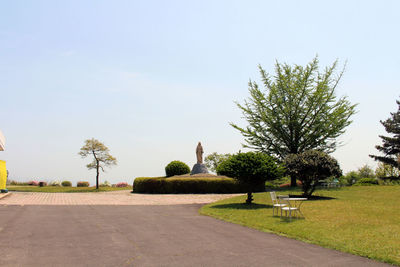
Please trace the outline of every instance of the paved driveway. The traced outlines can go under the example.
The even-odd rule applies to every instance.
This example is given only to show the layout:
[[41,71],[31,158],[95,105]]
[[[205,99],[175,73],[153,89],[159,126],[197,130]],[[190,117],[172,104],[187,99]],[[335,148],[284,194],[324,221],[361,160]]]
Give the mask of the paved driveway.
[[0,266],[383,266],[385,265],[364,258],[331,250],[228,223],[197,214],[201,204],[172,205],[29,205],[22,204],[10,205],[13,198],[24,195],[14,194],[0,201]]

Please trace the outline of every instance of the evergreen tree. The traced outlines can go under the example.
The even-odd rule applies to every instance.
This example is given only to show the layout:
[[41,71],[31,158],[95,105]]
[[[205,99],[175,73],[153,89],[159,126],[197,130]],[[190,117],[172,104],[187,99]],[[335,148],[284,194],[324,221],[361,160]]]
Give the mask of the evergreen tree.
[[104,172],[104,167],[108,167],[117,164],[117,160],[109,154],[109,150],[103,143],[93,138],[85,141],[85,145],[81,148],[79,154],[83,158],[92,155],[93,157],[93,161],[87,165],[87,169],[96,169],[96,189],[99,189],[99,168]]
[[388,164],[396,168],[400,168],[400,101],[395,101],[398,105],[398,111],[395,113],[390,113],[391,117],[384,121],[379,121],[384,127],[386,132],[393,135],[392,137],[388,136],[379,136],[382,140],[382,145],[375,146],[377,150],[384,154],[384,156],[368,155],[377,161],[379,161],[383,163]]

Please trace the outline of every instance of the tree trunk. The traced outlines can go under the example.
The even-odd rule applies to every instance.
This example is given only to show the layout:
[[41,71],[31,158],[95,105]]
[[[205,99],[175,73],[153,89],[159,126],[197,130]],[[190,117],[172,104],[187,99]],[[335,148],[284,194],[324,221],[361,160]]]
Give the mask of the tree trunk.
[[247,195],[246,205],[247,204],[252,204],[253,199],[252,194],[252,192],[248,192]]
[[290,186],[293,187],[297,186],[296,181],[296,177],[295,176],[291,176],[291,181]]
[[96,172],[96,189],[99,189],[99,163],[97,160],[96,170],[97,174]]

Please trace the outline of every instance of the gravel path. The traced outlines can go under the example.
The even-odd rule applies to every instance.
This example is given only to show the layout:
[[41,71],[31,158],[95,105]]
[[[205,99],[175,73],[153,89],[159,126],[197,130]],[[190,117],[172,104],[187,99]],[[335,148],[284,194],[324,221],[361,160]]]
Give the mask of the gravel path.
[[133,194],[126,190],[122,191],[103,192],[93,193],[48,193],[26,192],[13,192],[7,197],[3,199],[0,199],[0,205],[170,205],[193,204],[204,204],[214,202],[226,198],[239,195],[241,194]]

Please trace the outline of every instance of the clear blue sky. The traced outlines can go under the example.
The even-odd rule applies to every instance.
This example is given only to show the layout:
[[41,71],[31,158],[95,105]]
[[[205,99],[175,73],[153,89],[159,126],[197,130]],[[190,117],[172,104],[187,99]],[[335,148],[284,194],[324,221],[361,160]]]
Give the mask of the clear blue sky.
[[400,98],[400,26],[400,1],[260,1],[27,1],[0,1],[0,88],[1,92],[0,127],[7,139],[6,151],[0,153],[0,159],[6,160],[11,179],[24,180],[87,180],[94,184],[94,172],[86,169],[87,160],[81,159],[77,154],[85,139],[94,137],[105,143],[120,163],[100,176],[102,180],[131,182],[134,177],[164,175],[164,166],[173,160],[181,160],[192,166],[195,162],[195,148],[198,141],[203,143],[205,155],[212,152],[233,153],[239,150],[244,140],[240,134],[230,126],[229,121],[246,125],[233,101],[242,102],[248,95],[247,83],[249,79],[260,81],[257,65],[261,64],[268,72],[273,73],[275,61],[305,65],[318,53],[322,69],[338,58],[341,66],[348,60],[346,71],[338,89],[338,96],[347,95],[351,102],[358,103],[358,112],[353,118],[354,122],[340,139],[345,144],[334,153],[345,172],[367,164],[376,166],[367,154],[376,153],[374,146],[380,143],[378,135],[385,133],[379,122],[398,109],[395,100]]

